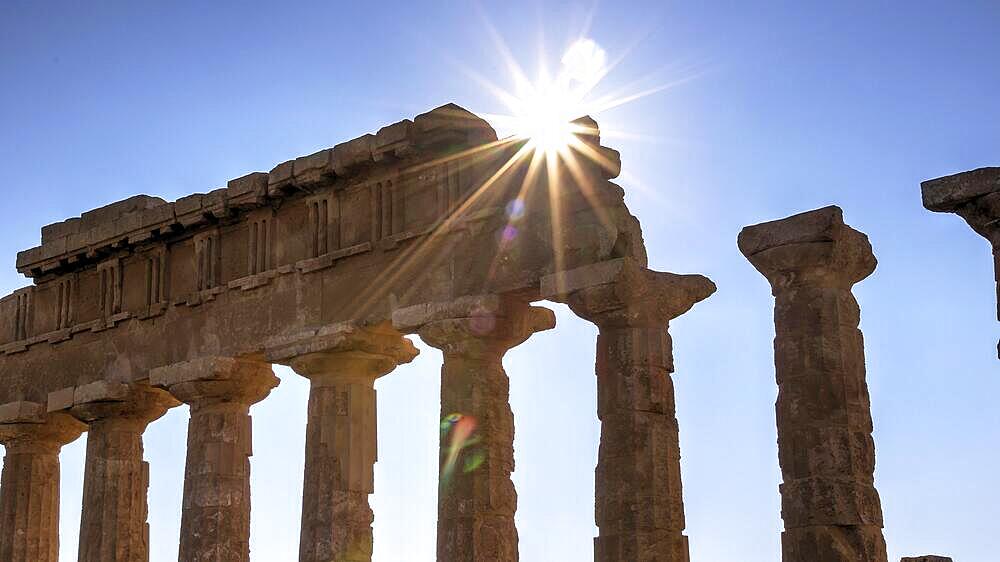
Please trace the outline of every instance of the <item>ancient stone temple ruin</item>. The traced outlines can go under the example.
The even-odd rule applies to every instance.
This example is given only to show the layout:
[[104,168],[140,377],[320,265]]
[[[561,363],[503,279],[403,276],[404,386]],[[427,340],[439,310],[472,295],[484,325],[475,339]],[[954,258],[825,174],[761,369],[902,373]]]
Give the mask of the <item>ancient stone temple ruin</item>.
[[441,412],[475,417],[485,453],[480,470],[461,475],[439,496],[438,561],[517,561],[513,467],[513,419],[501,357],[536,332],[554,328],[554,313],[531,303],[545,299],[563,302],[599,328],[597,374],[602,435],[597,474],[595,559],[606,562],[687,561],[668,322],[715,292],[705,277],[648,270],[639,223],[624,206],[622,189],[609,181],[619,173],[618,153],[601,145],[596,123],[583,119],[574,165],[548,171],[517,138],[499,141],[487,122],[450,104],[350,141],[232,180],[225,188],[168,202],[151,196],[134,197],[43,228],[41,246],[19,253],[16,267],[35,282],[0,301],[0,441],[7,447],[0,498],[0,561],[51,562],[58,557],[59,448],[88,432],[79,560],[91,562],[148,560],[147,502],[148,467],[143,460],[143,432],[148,424],[181,403],[190,406],[179,559],[185,562],[249,560],[251,405],[265,399],[278,382],[270,366],[281,363],[310,380],[299,561],[370,561],[372,550],[373,465],[377,457],[375,380],[416,357],[408,333],[443,351]]
[[[149,558],[147,511],[148,466],[143,459],[143,432],[151,422],[184,403],[190,408],[179,544],[180,562],[245,562],[249,560],[251,408],[278,384],[271,365],[286,365],[310,381],[299,561],[370,562],[372,553],[373,466],[377,458],[375,381],[417,356],[410,335],[442,351],[441,413],[446,425],[476,419],[482,453],[480,469],[457,475],[438,495],[437,560],[444,562],[517,562],[516,493],[512,482],[514,421],[502,359],[507,351],[555,324],[553,312],[534,303],[545,300],[563,303],[598,328],[596,372],[601,438],[595,477],[597,562],[688,562],[669,323],[716,290],[706,277],[650,270],[639,224],[624,204],[618,153],[602,145],[597,124],[584,117],[568,160],[545,160],[524,139],[499,139],[487,122],[452,104],[338,145],[229,181],[227,187],[169,202],[143,194],[43,228],[41,245],[18,254],[17,268],[35,283],[0,299],[0,441],[6,448],[0,491],[0,562],[56,562],[59,549],[59,448],[87,433],[79,555],[80,562],[146,562]],[[775,298],[777,410],[785,562],[885,562],[881,504],[874,483],[874,444],[857,303],[850,288],[873,272],[876,262],[866,236],[844,224],[841,209],[831,207],[743,229],[738,247],[771,284]],[[958,212],[997,247],[997,172],[979,171],[924,188],[928,208]],[[447,476],[448,436],[442,434],[442,479]]]

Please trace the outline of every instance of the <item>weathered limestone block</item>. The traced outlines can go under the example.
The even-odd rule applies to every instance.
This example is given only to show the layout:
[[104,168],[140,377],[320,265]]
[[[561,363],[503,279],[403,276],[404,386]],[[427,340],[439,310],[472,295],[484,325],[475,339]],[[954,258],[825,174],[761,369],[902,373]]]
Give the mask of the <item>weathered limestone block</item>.
[[513,441],[514,422],[509,403],[509,382],[502,365],[503,354],[536,332],[553,328],[556,322],[552,311],[509,298],[494,295],[462,298],[449,303],[419,305],[399,310],[393,316],[394,325],[403,332],[416,331],[425,342],[443,351],[441,391],[442,430],[438,514],[437,560],[441,562],[514,562],[518,560],[518,537],[514,519],[517,501],[516,491],[510,476],[514,469]]
[[7,448],[0,484],[0,560],[7,562],[57,562],[59,555],[59,452],[62,446],[75,440],[85,428],[84,424],[65,414],[46,414],[43,404],[27,402],[15,402],[0,406],[0,442]]
[[746,228],[739,234],[739,249],[770,282],[775,299],[775,365],[779,393],[776,405],[780,467],[782,472],[783,561],[788,562],[883,562],[887,560],[880,501],[874,485],[875,452],[860,321],[860,310],[850,288],[873,272],[877,263],[866,235],[846,225],[839,207],[829,207]]
[[953,562],[952,558],[948,557],[933,555],[924,555],[926,556],[912,557],[903,557],[900,562]]
[[[921,184],[924,207],[932,211],[941,212],[951,212],[959,215],[978,233],[990,242],[993,250],[997,288],[997,313],[1000,320],[1000,167],[988,167],[926,181]],[[998,357],[1000,357],[1000,343],[998,343]]]
[[339,325],[272,341],[267,350],[268,360],[290,366],[311,382],[308,410],[302,517],[299,556],[300,562],[371,562],[373,539],[372,528],[373,516],[368,497],[374,490],[374,464],[377,459],[377,428],[375,380],[393,370],[397,365],[410,362],[418,354],[414,345],[389,326],[366,327],[350,324]]
[[148,425],[179,404],[168,392],[145,385],[99,382],[49,393],[49,411],[68,412],[75,418],[87,424],[88,432],[78,558],[79,562],[144,562],[149,560],[149,542],[147,493],[149,481],[149,466],[143,459],[143,433]]
[[279,382],[268,364],[229,358],[205,358],[151,370],[150,384],[165,388],[179,400],[190,405],[191,417],[189,422],[181,526],[179,560],[186,562],[247,562],[249,557],[250,491],[250,467],[249,458],[252,454],[252,425],[248,407],[265,398]]
[[687,537],[683,535],[685,524],[680,467],[680,453],[673,384],[672,344],[668,330],[669,322],[715,292],[715,284],[701,275],[680,275],[650,271],[632,259],[624,258],[556,274],[542,280],[542,296],[568,304],[576,314],[596,324],[599,328],[596,367],[601,440],[596,477],[596,520],[600,534],[595,540],[595,562],[685,562],[689,560]]

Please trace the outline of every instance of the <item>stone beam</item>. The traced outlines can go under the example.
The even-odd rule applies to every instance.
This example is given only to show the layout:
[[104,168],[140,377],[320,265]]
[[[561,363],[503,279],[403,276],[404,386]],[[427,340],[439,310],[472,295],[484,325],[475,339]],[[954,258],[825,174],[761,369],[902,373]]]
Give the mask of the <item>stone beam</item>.
[[[932,211],[955,213],[964,219],[972,229],[989,241],[993,251],[997,289],[997,316],[1000,320],[1000,167],[983,168],[926,181],[921,184],[924,207]],[[1000,343],[998,343],[998,357],[1000,357]]]
[[402,332],[419,334],[426,343],[441,350],[443,354],[441,389],[441,447],[438,509],[437,561],[442,562],[468,562],[477,561],[516,562],[519,558],[517,532],[514,519],[518,497],[510,476],[514,469],[514,419],[509,403],[509,381],[502,364],[503,355],[536,332],[553,328],[556,321],[552,310],[530,306],[524,301],[498,295],[464,297],[447,303],[430,303],[397,310],[393,316],[393,324]]
[[871,274],[877,265],[867,236],[845,225],[840,207],[829,207],[742,229],[738,242],[740,250],[769,281],[775,300],[775,366],[779,392],[776,404],[779,454],[783,483],[780,488],[785,529],[781,539],[783,562],[887,562],[879,495],[874,486],[875,451],[869,394],[866,380],[863,341],[859,326],[860,310],[850,288]]
[[232,180],[226,188],[170,202],[142,195],[45,228],[42,246],[21,256],[21,267],[36,283],[0,300],[0,403],[23,399],[44,403],[49,393],[98,381],[139,382],[153,369],[207,357],[265,357],[264,343],[282,335],[345,322],[388,322],[393,310],[428,302],[446,302],[478,294],[518,294],[526,300],[537,299],[541,278],[554,272],[625,256],[645,262],[639,224],[624,205],[622,189],[608,180],[618,173],[619,161],[615,151],[600,146],[596,125],[580,145],[587,147],[574,174],[556,170],[563,181],[550,189],[545,171],[528,174],[529,160],[507,162],[522,147],[517,140],[498,141],[482,120],[454,106],[446,106],[325,150]]
[[925,556],[911,557],[903,557],[900,562],[953,562],[952,558],[948,557],[933,555],[923,555]]
[[267,360],[290,366],[299,374],[310,380],[307,426],[302,516],[299,553],[299,562],[371,562],[373,543],[372,524],[374,516],[367,497],[374,492],[374,464],[377,459],[377,408],[374,384],[376,379],[392,371],[397,365],[410,362],[418,354],[413,344],[389,326],[365,326],[347,323],[273,339],[267,346]]
[[680,275],[652,271],[634,260],[625,258],[558,273],[543,279],[542,296],[568,305],[578,315],[599,327],[596,362],[598,413],[601,423],[601,437],[596,476],[596,521],[600,534],[595,540],[595,562],[688,562],[689,554],[683,503],[678,422],[676,418],[674,389],[670,375],[674,370],[669,322],[715,292],[716,287],[708,278],[698,275]]
[[0,485],[0,560],[7,562],[59,562],[59,502],[60,476],[59,453],[62,446],[75,440],[86,427],[65,413],[47,414],[44,404],[21,401],[0,405],[0,442],[6,449]]

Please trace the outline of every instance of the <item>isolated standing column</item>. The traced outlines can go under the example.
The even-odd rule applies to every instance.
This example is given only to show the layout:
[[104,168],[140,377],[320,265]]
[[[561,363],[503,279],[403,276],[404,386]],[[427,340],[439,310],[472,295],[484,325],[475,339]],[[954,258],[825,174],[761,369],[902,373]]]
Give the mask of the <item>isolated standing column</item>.
[[151,384],[166,388],[179,400],[190,405],[191,415],[188,428],[187,453],[184,483],[179,558],[180,562],[247,562],[249,557],[250,491],[250,457],[252,453],[252,442],[250,406],[264,399],[278,383],[269,364],[228,358],[206,358],[155,369],[150,374]]
[[784,562],[885,562],[887,558],[880,500],[874,485],[875,451],[862,335],[859,329],[860,310],[850,288],[873,272],[877,263],[866,235],[846,226],[839,207],[829,207],[746,228],[739,234],[739,249],[770,282],[775,299],[775,367],[779,391],[776,405],[779,457],[783,480],[781,487],[783,521],[782,549]]
[[700,275],[678,275],[649,270],[634,260],[624,258],[556,274],[542,281],[543,296],[567,303],[575,313],[599,327],[596,362],[598,413],[601,423],[601,438],[596,475],[596,520],[600,534],[595,540],[595,562],[688,562],[689,555],[683,503],[678,423],[676,418],[674,390],[671,375],[673,371],[672,344],[668,330],[669,322],[712,294],[716,288],[710,280]]
[[[959,215],[978,233],[991,243],[994,261],[997,287],[997,316],[1000,320],[1000,167],[992,167],[979,169],[923,182],[921,186],[924,206],[931,211],[942,212],[951,212]],[[998,343],[998,357],[1000,357],[1000,343]]]
[[59,453],[62,446],[77,439],[85,428],[84,424],[63,413],[46,415],[44,405],[30,402],[14,402],[0,406],[0,441],[6,449],[2,474],[0,478],[0,560],[7,562],[57,562],[59,555],[59,506],[60,476]]
[[268,349],[268,360],[289,365],[299,374],[310,379],[301,529],[299,553],[299,562],[370,562],[373,548],[373,514],[368,496],[374,492],[374,464],[377,460],[377,403],[374,385],[377,378],[394,370],[398,364],[410,362],[418,353],[413,344],[389,327],[357,327],[350,325],[339,325],[304,338],[293,338]]
[[553,311],[497,295],[465,298],[439,305],[419,306],[397,311],[393,322],[402,329],[419,328],[418,334],[427,344],[442,350],[441,407],[442,422],[438,517],[437,562],[516,562],[518,558],[518,537],[514,519],[518,498],[511,477],[514,467],[513,441],[514,419],[509,403],[509,382],[501,360],[508,350],[522,343],[535,332],[554,328],[555,322]]

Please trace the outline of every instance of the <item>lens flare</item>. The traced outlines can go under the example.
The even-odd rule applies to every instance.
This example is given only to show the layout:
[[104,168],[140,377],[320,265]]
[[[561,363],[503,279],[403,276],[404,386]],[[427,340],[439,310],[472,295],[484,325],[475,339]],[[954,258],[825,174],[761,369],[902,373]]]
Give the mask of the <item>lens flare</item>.
[[507,243],[511,242],[516,238],[518,233],[518,229],[512,225],[507,224],[503,229],[501,235],[502,240]]
[[600,81],[606,71],[607,56],[605,51],[593,40],[585,38],[576,41],[568,48],[561,60],[564,72],[571,79],[586,85],[593,85]]
[[477,430],[477,422],[474,417],[456,413],[445,416],[441,423],[441,430],[442,442],[448,441],[445,450],[445,457],[441,469],[440,484],[443,488],[448,485],[460,465],[462,473],[470,473],[480,468],[485,461],[485,454],[476,446],[480,440]]
[[519,220],[524,216],[525,208],[524,200],[521,198],[517,198],[512,200],[507,204],[506,209],[507,216],[510,221],[515,221]]

